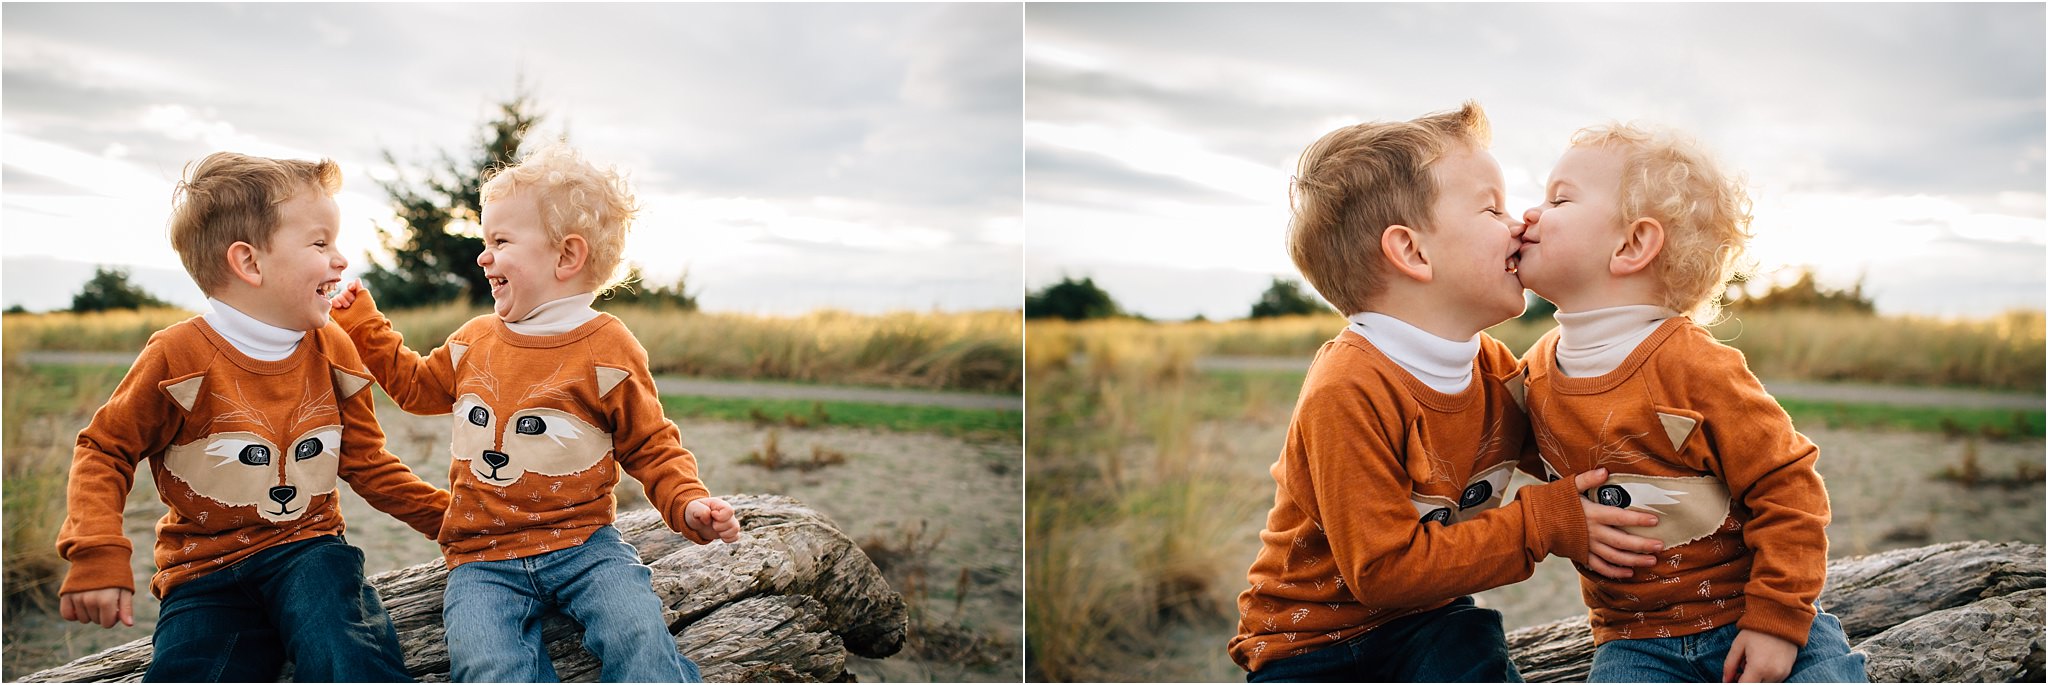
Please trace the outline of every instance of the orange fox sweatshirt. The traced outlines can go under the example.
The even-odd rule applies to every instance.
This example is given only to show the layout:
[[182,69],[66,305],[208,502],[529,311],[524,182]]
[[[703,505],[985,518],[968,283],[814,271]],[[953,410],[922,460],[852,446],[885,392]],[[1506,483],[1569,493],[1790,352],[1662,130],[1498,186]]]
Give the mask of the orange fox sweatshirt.
[[643,349],[619,319],[605,313],[561,335],[531,336],[513,332],[493,313],[470,320],[424,358],[407,348],[366,292],[361,292],[351,307],[334,312],[383,388],[404,410],[421,415],[451,415],[451,503],[439,540],[449,569],[471,561],[516,559],[580,545],[597,529],[614,521],[621,468],[638,479],[670,528],[701,544],[710,542],[683,523],[686,505],[709,494],[700,481],[694,456],[682,447],[678,428],[664,417]]
[[1453,396],[1429,388],[1349,329],[1321,347],[1308,372],[1280,456],[1270,469],[1278,489],[1261,541],[1263,546],[1247,575],[1251,587],[1240,595],[1241,627],[1228,646],[1234,662],[1253,672],[1273,660],[1301,655],[1354,637],[1392,620],[1441,607],[1459,596],[1524,580],[1547,553],[1583,561],[1587,553],[1586,524],[1570,482],[1524,487],[1509,506],[1500,507],[1527,433],[1526,418],[1518,403],[1522,380],[1514,354],[1498,341],[1483,335],[1471,385]]
[[178,585],[240,561],[273,546],[345,531],[337,501],[336,478],[347,481],[367,502],[431,538],[439,532],[449,493],[424,482],[387,450],[373,413],[371,380],[345,334],[334,324],[309,333],[290,356],[270,363],[245,356],[197,316],[153,334],[117,389],[78,437],[67,487],[67,515],[56,540],[59,554],[72,564],[59,592],[67,593],[110,588],[133,589],[130,541],[123,535],[123,511],[138,465],[146,459],[159,496],[170,509],[158,523],[151,591],[159,599]]
[[1594,495],[1601,503],[1657,514],[1658,526],[1625,530],[1666,543],[1653,568],[1635,569],[1632,579],[1612,580],[1581,568],[1583,592],[1596,642],[1696,634],[1735,622],[1744,630],[1756,630],[1803,646],[1816,612],[1814,602],[1823,585],[1827,550],[1828,498],[1815,467],[1819,452],[1753,376],[1740,352],[1715,341],[1706,330],[1679,316],[1665,321],[1616,368],[1603,376],[1570,378],[1555,370],[1558,330],[1545,335],[1526,355],[1528,374],[1527,403],[1542,463],[1551,476],[1568,480],[1583,471],[1604,467],[1613,475]]

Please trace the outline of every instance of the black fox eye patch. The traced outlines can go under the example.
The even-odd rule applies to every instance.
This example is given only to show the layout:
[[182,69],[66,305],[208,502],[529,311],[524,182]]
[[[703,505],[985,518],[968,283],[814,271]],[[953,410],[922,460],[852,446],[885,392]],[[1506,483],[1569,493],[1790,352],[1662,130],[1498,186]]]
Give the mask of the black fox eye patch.
[[540,417],[527,416],[518,419],[515,426],[515,431],[520,434],[529,435],[537,435],[545,432],[545,423]]

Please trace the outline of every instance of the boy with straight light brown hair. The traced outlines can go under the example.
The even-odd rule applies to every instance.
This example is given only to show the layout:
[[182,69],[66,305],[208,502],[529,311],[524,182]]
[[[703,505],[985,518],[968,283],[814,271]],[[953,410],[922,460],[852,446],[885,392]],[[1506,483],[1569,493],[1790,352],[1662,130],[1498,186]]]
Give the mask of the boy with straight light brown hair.
[[125,502],[143,460],[168,511],[158,523],[151,590],[162,602],[145,681],[274,682],[288,661],[300,681],[409,681],[394,629],[375,591],[364,580],[363,552],[344,541],[337,480],[344,480],[370,504],[430,538],[439,533],[449,494],[424,482],[385,448],[374,414],[369,375],[345,333],[328,320],[329,299],[348,263],[338,245],[340,171],[332,161],[277,160],[223,152],[199,160],[176,190],[169,236],[191,277],[209,297],[211,311],[153,334],[118,388],[79,435],[67,489],[67,515],[57,539],[58,552],[72,565],[60,590],[61,616],[86,623],[133,625],[131,543],[122,531]]
[[1467,102],[1461,109],[1407,121],[1358,124],[1326,134],[1303,153],[1293,188],[1294,214],[1288,236],[1291,255],[1307,280],[1350,320],[1350,325],[1319,350],[1308,372],[1279,458],[1271,468],[1277,495],[1239,603],[1242,621],[1228,651],[1252,681],[1514,681],[1520,678],[1507,654],[1499,613],[1476,607],[1468,594],[1524,580],[1547,554],[1600,565],[1593,552],[1641,548],[1651,541],[1621,533],[1615,525],[1647,525],[1654,517],[1593,504],[1577,494],[1604,482],[1597,471],[1569,481],[1524,487],[1510,504],[1500,506],[1526,437],[1521,371],[1512,351],[1481,331],[1521,312],[1524,295],[1514,267],[1521,225],[1506,212],[1503,173],[1489,153],[1490,125],[1479,105]]

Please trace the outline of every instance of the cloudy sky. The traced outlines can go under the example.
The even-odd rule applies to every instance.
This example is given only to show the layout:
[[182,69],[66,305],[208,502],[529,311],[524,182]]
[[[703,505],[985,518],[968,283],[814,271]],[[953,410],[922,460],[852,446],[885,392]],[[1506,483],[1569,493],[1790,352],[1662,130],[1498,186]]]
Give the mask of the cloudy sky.
[[128,265],[151,290],[191,307],[202,303],[163,234],[171,190],[185,163],[220,148],[267,156],[335,159],[344,169],[342,244],[359,273],[376,245],[373,224],[395,225],[375,180],[392,176],[383,149],[410,165],[466,148],[523,72],[544,114],[543,136],[563,132],[591,159],[630,171],[645,209],[626,252],[654,282],[670,282],[686,269],[707,310],[787,314],[825,307],[861,310],[1018,308],[1022,275],[1022,12],[1017,5],[404,5],[73,5],[8,3],[4,12],[4,176],[4,279],[0,299],[37,310],[64,306],[95,263]]
[[1510,206],[1532,207],[1573,130],[1608,120],[1641,120],[1688,130],[1749,176],[1755,204],[1753,255],[1765,271],[1802,263],[1816,268],[1824,284],[1847,286],[1861,276],[1882,312],[1966,317],[2043,306],[2044,292],[2044,21],[2042,4],[1953,5],[1032,5],[1027,12],[1027,285],[1037,289],[1065,275],[1091,276],[1129,308],[1157,318],[1241,318],[1273,276],[1299,277],[1284,251],[1287,179],[1302,148],[1330,129],[1362,121],[1406,119],[1478,99],[1495,124],[1494,154],[1505,170]]

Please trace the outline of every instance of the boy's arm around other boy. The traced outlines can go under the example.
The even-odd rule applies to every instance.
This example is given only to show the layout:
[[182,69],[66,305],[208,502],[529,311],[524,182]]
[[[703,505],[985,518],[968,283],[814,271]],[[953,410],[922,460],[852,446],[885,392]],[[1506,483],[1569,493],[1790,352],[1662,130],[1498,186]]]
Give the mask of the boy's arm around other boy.
[[[386,450],[385,437],[374,415],[374,395],[367,387],[373,382],[346,334],[336,325],[330,325],[321,331],[332,363],[342,368],[337,379],[337,399],[343,423],[343,441],[337,472],[371,506],[397,519],[431,539],[437,539],[451,494],[421,479],[395,455]],[[356,387],[351,392],[345,385]]]
[[424,358],[405,345],[402,335],[394,330],[389,320],[381,314],[368,290],[353,281],[335,298],[331,311],[332,320],[340,326],[362,362],[384,390],[405,412],[422,415],[449,414],[454,404],[454,365],[451,347],[444,343]]
[[1299,459],[1283,459],[1280,474],[1284,486],[1310,500],[1302,504],[1328,537],[1336,565],[1357,601],[1371,607],[1423,606],[1528,579],[1539,560],[1552,553],[1584,564],[1588,555],[1586,518],[1572,480],[1523,487],[1510,504],[1451,525],[1423,523],[1408,500],[1414,484],[1402,455],[1420,447],[1410,445],[1410,428],[1398,411],[1343,383],[1313,382],[1301,398],[1288,439]]

